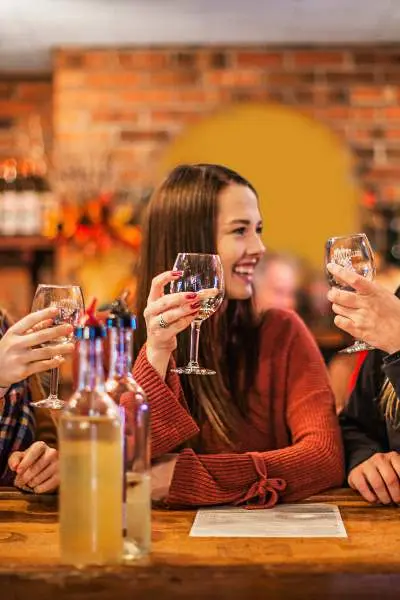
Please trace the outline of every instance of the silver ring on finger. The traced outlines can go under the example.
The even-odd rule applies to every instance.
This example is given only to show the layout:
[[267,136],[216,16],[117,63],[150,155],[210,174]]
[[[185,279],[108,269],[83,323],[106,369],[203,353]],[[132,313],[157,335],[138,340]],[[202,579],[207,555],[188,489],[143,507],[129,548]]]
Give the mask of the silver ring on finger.
[[163,314],[160,314],[159,319],[159,326],[164,329],[168,328],[170,325],[170,324],[166,322],[163,316]]

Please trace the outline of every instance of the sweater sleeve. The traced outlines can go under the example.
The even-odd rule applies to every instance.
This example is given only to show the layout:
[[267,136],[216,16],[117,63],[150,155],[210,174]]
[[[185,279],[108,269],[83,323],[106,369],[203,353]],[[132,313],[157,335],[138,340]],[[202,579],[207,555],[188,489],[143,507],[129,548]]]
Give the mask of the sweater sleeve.
[[165,382],[147,359],[145,346],[143,346],[135,362],[133,373],[136,380],[146,393],[151,407],[151,431],[152,457],[155,458],[171,451],[184,442],[198,433],[199,429],[189,412],[180,383],[178,375],[170,372],[169,368]]
[[363,364],[347,405],[340,414],[339,418],[345,450],[346,468],[347,475],[355,467],[377,453],[386,451],[388,444],[385,423],[379,412],[376,401],[383,379],[381,368],[382,364],[382,352],[376,350],[369,353]]
[[341,485],[344,477],[343,452],[339,427],[335,412],[333,395],[330,389],[324,364],[318,349],[311,335],[298,317],[294,315],[291,319],[294,332],[286,358],[286,425],[290,433],[291,445],[278,449],[259,453],[251,452],[239,454],[197,455],[189,448],[181,452],[177,461],[168,498],[169,505],[208,505],[226,503],[247,504],[253,507],[273,506],[280,498],[284,501],[298,500],[332,487]]

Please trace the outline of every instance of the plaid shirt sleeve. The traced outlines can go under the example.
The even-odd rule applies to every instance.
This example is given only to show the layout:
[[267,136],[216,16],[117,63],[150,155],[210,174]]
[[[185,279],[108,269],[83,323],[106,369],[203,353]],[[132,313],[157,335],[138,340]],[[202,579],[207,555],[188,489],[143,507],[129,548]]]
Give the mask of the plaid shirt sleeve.
[[[29,388],[26,380],[14,384],[7,389],[1,401],[2,407],[0,414],[0,486],[4,480],[8,480],[8,470],[7,463],[9,455],[16,450],[23,450],[30,446],[34,441],[35,421],[34,413],[30,404],[31,400]],[[9,323],[4,313],[0,311],[0,338],[4,335]]]

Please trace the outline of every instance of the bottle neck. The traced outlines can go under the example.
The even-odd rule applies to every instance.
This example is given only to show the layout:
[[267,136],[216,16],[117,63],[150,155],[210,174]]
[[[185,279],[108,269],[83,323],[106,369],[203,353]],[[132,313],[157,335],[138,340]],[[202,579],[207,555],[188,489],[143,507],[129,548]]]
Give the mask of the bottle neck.
[[118,328],[114,327],[109,330],[110,355],[109,378],[117,378],[131,373],[132,367],[132,349],[133,331],[129,328]]
[[78,389],[88,391],[104,389],[103,347],[103,342],[101,338],[91,340],[81,340],[79,344],[79,366]]

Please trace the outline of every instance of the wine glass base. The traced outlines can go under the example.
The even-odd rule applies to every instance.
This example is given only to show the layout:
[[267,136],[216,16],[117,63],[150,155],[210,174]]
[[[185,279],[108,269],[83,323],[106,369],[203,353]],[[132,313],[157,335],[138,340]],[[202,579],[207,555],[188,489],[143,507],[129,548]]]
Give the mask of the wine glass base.
[[351,354],[360,352],[364,351],[375,350],[372,346],[365,342],[359,341],[355,341],[352,345],[343,349],[338,352],[340,354]]
[[51,399],[47,398],[39,401],[33,402],[30,403],[30,405],[36,408],[46,408],[55,410],[59,410],[63,408],[65,404],[65,401],[58,399]]
[[179,367],[171,369],[170,371],[178,374],[197,375],[215,375],[216,371],[209,369],[198,367],[187,366],[185,367]]

